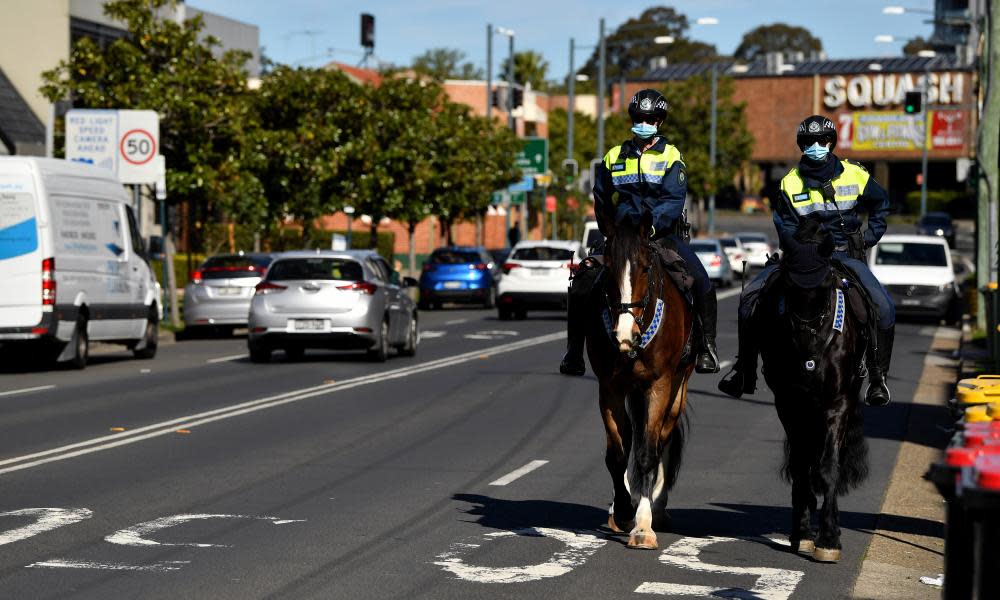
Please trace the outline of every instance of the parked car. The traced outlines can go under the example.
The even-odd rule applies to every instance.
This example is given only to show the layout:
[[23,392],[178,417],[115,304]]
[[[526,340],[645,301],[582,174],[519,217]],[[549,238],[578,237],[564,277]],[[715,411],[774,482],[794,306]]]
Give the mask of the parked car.
[[419,307],[422,310],[441,307],[442,302],[477,303],[486,308],[494,308],[496,299],[496,287],[499,270],[486,248],[454,246],[439,248],[433,251],[424,264],[419,283],[420,290]]
[[498,287],[498,315],[501,320],[524,319],[529,309],[551,309],[566,310],[570,275],[585,256],[583,245],[576,241],[523,241],[514,247],[508,260],[503,266],[503,274]]
[[129,196],[110,171],[90,165],[60,160],[13,156],[0,158],[0,280],[4,288],[0,296],[0,342],[6,350],[25,351],[82,368],[87,364],[90,341],[124,344],[138,358],[152,358],[157,351],[159,321],[162,316],[160,289],[150,268]]
[[603,234],[600,231],[596,221],[587,221],[584,225],[583,235],[581,240],[584,247],[588,252],[595,247],[603,244],[605,239]]
[[690,241],[690,246],[703,265],[710,279],[718,286],[730,287],[733,283],[734,277],[729,260],[720,242],[714,239],[695,239]]
[[353,251],[295,251],[281,254],[271,263],[263,280],[256,286],[249,313],[248,348],[252,362],[268,362],[273,350],[281,348],[291,360],[301,357],[307,348],[350,349],[366,350],[372,361],[385,361],[392,347],[405,356],[415,355],[419,340],[417,307],[403,288],[417,285],[417,280],[402,277],[375,250]]
[[901,235],[884,235],[870,254],[869,263],[872,272],[886,288],[895,304],[897,314],[943,318],[951,322],[957,322],[960,317],[959,293],[949,249],[945,240],[935,236]]
[[759,268],[764,266],[767,261],[768,255],[774,252],[773,248],[765,234],[753,232],[740,232],[735,235],[745,249],[747,261],[749,266]]
[[220,329],[231,334],[234,328],[247,326],[249,308],[256,286],[265,275],[274,255],[263,253],[241,253],[235,254],[222,254],[209,257],[192,273],[184,292],[183,313],[186,333],[191,334],[210,329]]
[[738,238],[734,236],[724,236],[719,238],[719,242],[724,250],[734,273],[742,275],[744,268],[743,260],[748,260],[748,253]]
[[943,237],[948,243],[950,248],[955,248],[956,238],[956,233],[954,225],[950,215],[945,212],[929,212],[919,219],[916,229],[918,234]]

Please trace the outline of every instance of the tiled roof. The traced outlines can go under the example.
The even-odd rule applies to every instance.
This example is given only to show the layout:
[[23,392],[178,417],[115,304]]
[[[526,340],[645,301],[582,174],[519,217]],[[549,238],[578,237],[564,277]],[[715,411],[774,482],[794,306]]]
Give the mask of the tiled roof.
[[343,71],[349,78],[360,84],[369,83],[377,87],[381,83],[382,77],[378,72],[374,70],[357,67],[334,61],[329,63],[325,67],[326,69]]
[[[926,70],[937,71],[971,70],[971,66],[963,65],[957,57],[948,55],[942,55],[934,57],[882,57],[809,61],[794,63],[784,63],[783,75],[792,76],[835,75],[852,75],[870,73],[918,73]],[[664,81],[685,79],[710,72],[711,63],[680,63],[649,70],[639,81]],[[718,61],[719,73],[734,77],[749,77],[778,76],[767,72],[767,64],[763,59],[744,65],[745,69],[739,67],[732,69],[739,64],[731,59]],[[877,64],[882,68],[871,68]]]
[[39,147],[44,151],[45,141],[45,127],[0,68],[0,140],[14,153],[19,153],[18,148],[27,149],[36,154]]

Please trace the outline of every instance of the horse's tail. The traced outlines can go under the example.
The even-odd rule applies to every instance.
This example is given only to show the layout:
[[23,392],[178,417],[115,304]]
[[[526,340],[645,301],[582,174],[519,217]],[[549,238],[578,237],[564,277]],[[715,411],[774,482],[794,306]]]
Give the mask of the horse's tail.
[[863,418],[863,403],[856,397],[851,412],[847,415],[846,430],[844,439],[841,447],[839,476],[836,488],[836,495],[843,495],[859,486],[867,479],[869,472],[868,444],[864,435]]
[[666,483],[665,489],[670,490],[678,478],[682,461],[688,423],[688,418],[686,410],[677,420],[668,438],[664,461],[666,464],[667,469],[665,473]]

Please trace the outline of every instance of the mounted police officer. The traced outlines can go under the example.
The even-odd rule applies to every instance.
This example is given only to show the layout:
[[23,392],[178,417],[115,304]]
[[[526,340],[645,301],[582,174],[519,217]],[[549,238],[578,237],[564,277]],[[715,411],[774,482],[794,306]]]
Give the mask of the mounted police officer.
[[[701,337],[695,363],[696,371],[703,373],[719,372],[719,366],[715,341],[717,300],[714,288],[701,262],[678,232],[686,197],[687,182],[686,169],[680,152],[657,133],[666,115],[667,101],[657,90],[644,89],[634,95],[628,107],[634,137],[611,149],[597,168],[594,186],[595,213],[599,229],[607,236],[613,224],[628,221],[638,225],[643,212],[650,212],[653,218],[652,238],[661,245],[672,247],[683,258],[694,281],[692,292]],[[583,269],[574,279],[569,295],[567,351],[559,370],[566,375],[582,375],[585,371],[583,356],[585,337],[583,308],[594,283],[597,269]]]
[[[832,153],[837,141],[836,128],[830,120],[820,115],[814,115],[805,119],[798,127],[796,142],[802,153],[798,167],[791,170],[780,182],[780,195],[773,208],[773,219],[783,250],[791,247],[794,242],[793,235],[804,219],[816,219],[834,237],[835,247],[833,257],[852,272],[867,292],[877,313],[878,331],[865,357],[870,379],[865,401],[871,405],[886,405],[890,399],[887,379],[894,336],[895,307],[887,292],[874,276],[864,261],[865,251],[875,245],[886,231],[886,218],[890,210],[888,194],[862,166],[850,160],[842,160]],[[748,284],[741,296],[739,311],[739,354],[733,371],[719,382],[719,389],[734,398],[755,391],[758,349],[755,339],[759,334],[753,330],[753,312],[762,287],[778,264],[772,262]],[[868,212],[868,228],[862,233],[858,208]]]

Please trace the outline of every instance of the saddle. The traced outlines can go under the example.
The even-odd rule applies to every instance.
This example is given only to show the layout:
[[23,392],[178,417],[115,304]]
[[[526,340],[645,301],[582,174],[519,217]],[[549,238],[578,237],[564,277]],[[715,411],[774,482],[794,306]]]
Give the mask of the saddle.
[[[877,308],[869,293],[855,273],[836,258],[831,258],[831,265],[837,278],[840,283],[838,287],[843,291],[847,302],[847,308],[856,321],[862,326],[868,339],[873,339],[874,332],[877,327]],[[771,258],[767,264],[778,264],[778,268],[773,271],[761,287],[758,298],[772,295],[783,268],[777,259]],[[783,296],[779,292],[777,300],[783,305]]]

